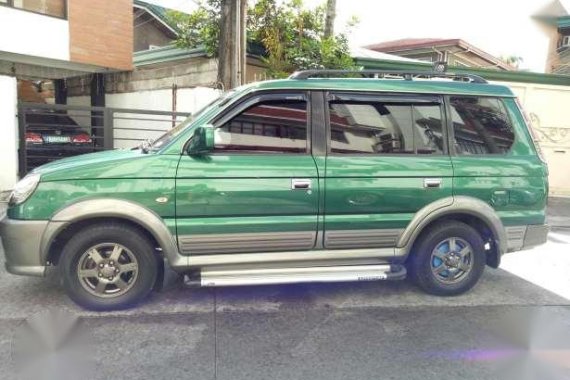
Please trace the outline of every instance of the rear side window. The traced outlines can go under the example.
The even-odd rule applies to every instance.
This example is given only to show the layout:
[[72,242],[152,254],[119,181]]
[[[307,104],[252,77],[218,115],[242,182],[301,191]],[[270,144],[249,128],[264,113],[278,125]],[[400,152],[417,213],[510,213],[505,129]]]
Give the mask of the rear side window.
[[366,101],[339,100],[329,101],[330,133],[330,149],[331,153],[350,154],[443,154],[442,117],[440,104],[379,101],[372,99]]
[[307,102],[302,100],[280,100],[278,101],[265,101],[248,108],[218,128],[215,135],[215,151],[222,152],[261,153],[307,153]]
[[462,97],[451,97],[450,101],[451,105],[451,110],[455,140],[455,151],[460,155],[504,154],[508,152],[512,146],[515,140],[514,128],[503,103],[500,99],[496,98]]

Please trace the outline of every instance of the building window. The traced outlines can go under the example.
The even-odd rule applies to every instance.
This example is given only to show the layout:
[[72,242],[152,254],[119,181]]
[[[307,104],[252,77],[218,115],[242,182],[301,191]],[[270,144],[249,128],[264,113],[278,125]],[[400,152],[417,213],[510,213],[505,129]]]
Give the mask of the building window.
[[222,126],[216,129],[215,140],[215,151],[249,153],[307,153],[307,105],[305,101],[289,100],[280,100],[278,101],[265,101],[252,106],[233,118]]
[[376,101],[372,99],[368,101],[333,101],[329,102],[330,128],[330,147],[332,153],[343,154],[442,154],[444,142],[442,134],[442,116],[441,109],[439,104]]
[[55,17],[62,18],[66,18],[67,0],[0,0],[0,5],[11,7],[18,9],[32,12]]
[[570,47],[570,36],[563,36],[562,40],[561,47]]
[[493,98],[461,97],[451,97],[452,116],[455,139],[455,149],[458,155],[503,154],[507,153],[512,146],[515,140],[514,129],[503,103],[499,99]]

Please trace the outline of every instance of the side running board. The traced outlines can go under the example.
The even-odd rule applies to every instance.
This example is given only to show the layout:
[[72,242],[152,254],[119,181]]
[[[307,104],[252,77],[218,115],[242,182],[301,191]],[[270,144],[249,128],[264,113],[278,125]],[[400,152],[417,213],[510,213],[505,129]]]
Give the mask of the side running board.
[[194,276],[186,275],[184,281],[187,286],[217,287],[224,286],[278,284],[330,282],[372,281],[385,280],[400,280],[406,278],[406,268],[400,265],[380,264],[382,265],[351,265],[320,267],[286,268],[251,269],[213,269],[204,268]]

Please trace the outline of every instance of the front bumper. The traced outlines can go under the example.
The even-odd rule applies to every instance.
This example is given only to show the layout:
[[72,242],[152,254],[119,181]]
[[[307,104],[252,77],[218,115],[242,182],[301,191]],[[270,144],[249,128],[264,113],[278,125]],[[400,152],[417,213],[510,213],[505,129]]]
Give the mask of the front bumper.
[[16,220],[5,217],[0,222],[0,236],[5,258],[5,266],[8,272],[19,275],[38,276],[44,276],[46,269],[45,263],[41,261],[40,247],[42,236],[49,221],[23,220]]

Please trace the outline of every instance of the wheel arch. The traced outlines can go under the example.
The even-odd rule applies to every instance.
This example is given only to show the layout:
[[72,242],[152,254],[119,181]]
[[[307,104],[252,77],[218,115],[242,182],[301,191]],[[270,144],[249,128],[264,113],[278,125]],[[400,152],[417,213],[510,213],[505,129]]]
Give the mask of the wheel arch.
[[414,245],[420,236],[432,226],[438,223],[449,220],[456,220],[467,224],[476,229],[486,241],[491,241],[491,248],[487,256],[487,264],[495,268],[499,266],[502,254],[506,252],[507,246],[507,238],[505,229],[499,217],[493,208],[486,203],[476,198],[464,196],[458,196],[441,199],[425,207],[418,212],[404,231],[398,240],[396,247],[396,255],[403,258],[405,260],[411,252]]
[[125,200],[104,198],[106,199],[92,199],[76,202],[58,211],[50,220],[41,240],[40,251],[42,262],[52,262],[57,259],[58,251],[65,239],[78,230],[94,223],[115,221],[131,225],[147,235],[156,246],[162,249],[164,255],[173,267],[183,259],[179,254],[176,243],[172,234],[160,216],[153,211],[137,203]]

